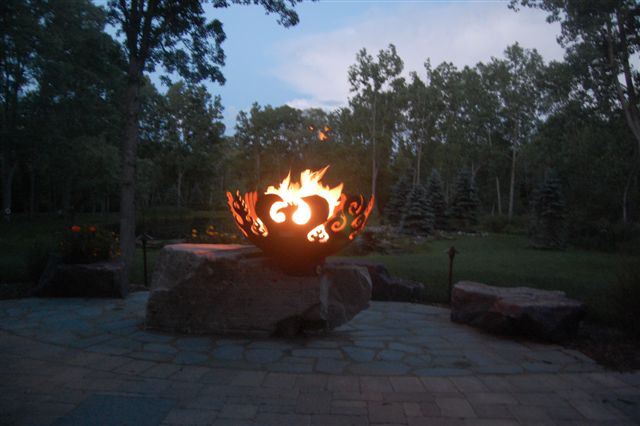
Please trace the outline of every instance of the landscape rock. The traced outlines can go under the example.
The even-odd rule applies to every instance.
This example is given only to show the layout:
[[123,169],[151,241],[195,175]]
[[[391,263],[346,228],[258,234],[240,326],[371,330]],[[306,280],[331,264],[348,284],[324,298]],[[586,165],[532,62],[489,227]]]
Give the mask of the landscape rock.
[[318,275],[306,276],[295,276],[286,274],[276,267],[254,247],[228,244],[178,244],[165,247],[160,253],[153,276],[146,315],[146,328],[168,331],[199,334],[207,333],[232,334],[294,335],[304,330],[317,329],[331,329],[347,322],[362,310],[367,308],[371,297],[371,280],[366,268],[355,265],[324,265]]
[[124,261],[118,259],[85,264],[65,264],[58,257],[52,256],[49,261],[33,293],[35,296],[46,297],[110,297],[125,298],[129,292],[128,283]]
[[424,300],[424,286],[422,283],[392,276],[384,265],[378,262],[360,259],[343,259],[332,259],[327,262],[332,264],[349,265],[354,265],[366,267],[371,278],[372,286],[372,300],[377,301],[386,301],[419,302]]
[[505,288],[489,286],[481,283],[463,281],[456,284],[453,289],[451,307],[451,319],[456,322],[469,324],[491,332],[501,334],[530,336],[553,341],[560,341],[575,335],[586,312],[585,304],[569,298],[561,291],[542,290],[524,287]]

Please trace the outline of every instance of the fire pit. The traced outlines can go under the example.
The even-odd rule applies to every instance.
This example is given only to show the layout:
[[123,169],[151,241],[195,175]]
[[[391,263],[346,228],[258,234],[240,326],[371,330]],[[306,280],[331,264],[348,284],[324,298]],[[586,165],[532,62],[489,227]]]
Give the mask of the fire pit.
[[192,333],[294,335],[307,330],[329,330],[347,322],[368,306],[372,290],[371,277],[366,267],[349,263],[323,262],[326,257],[348,244],[364,227],[373,206],[373,199],[367,202],[363,196],[348,196],[342,193],[343,184],[332,188],[322,184],[321,179],[327,171],[327,167],[317,171],[305,170],[300,176],[300,182],[292,182],[290,174],[277,187],[269,186],[263,194],[255,191],[242,195],[227,193],[228,202],[238,228],[256,246],[183,244],[165,246],[156,263],[146,315],[146,327],[165,331]]
[[327,166],[318,171],[305,170],[301,173],[299,182],[291,182],[291,173],[276,187],[270,185],[263,194],[256,191],[248,192],[243,195],[238,191],[234,194],[227,192],[228,203],[236,224],[245,237],[259,248],[281,268],[290,273],[311,273],[329,255],[336,252],[351,242],[364,227],[374,204],[373,196],[368,202],[361,194],[353,196],[342,194],[343,183],[333,188],[320,183],[327,170]]

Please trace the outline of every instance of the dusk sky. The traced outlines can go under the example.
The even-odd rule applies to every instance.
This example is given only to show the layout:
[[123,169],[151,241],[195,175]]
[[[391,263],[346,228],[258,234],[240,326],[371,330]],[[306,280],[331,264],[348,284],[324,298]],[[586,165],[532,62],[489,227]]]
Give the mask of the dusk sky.
[[305,2],[297,7],[301,22],[295,27],[287,29],[276,24],[276,15],[266,15],[260,6],[233,6],[225,10],[215,10],[216,16],[222,20],[228,38],[223,45],[228,59],[223,71],[228,82],[223,86],[208,84],[209,92],[222,95],[227,134],[233,134],[236,115],[241,110],[247,110],[253,102],[275,106],[285,104],[300,108],[315,107],[332,108],[346,104],[349,96],[347,68],[355,62],[356,52],[364,46],[373,53],[393,42],[405,64],[405,75],[414,70],[424,75],[423,62],[429,57],[433,66],[449,60],[459,67],[502,56],[505,47],[517,41],[525,48],[537,48],[546,61],[562,58],[563,51],[556,41],[560,25],[546,23],[544,12],[523,8],[518,14],[509,9],[507,1],[351,0],[322,0],[318,2]]

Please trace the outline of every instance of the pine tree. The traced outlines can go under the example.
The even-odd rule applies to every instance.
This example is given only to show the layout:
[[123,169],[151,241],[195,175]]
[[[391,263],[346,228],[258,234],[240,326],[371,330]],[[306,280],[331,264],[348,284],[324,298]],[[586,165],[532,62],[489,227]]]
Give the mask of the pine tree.
[[427,236],[433,229],[434,215],[427,198],[427,192],[423,185],[418,184],[414,186],[408,195],[401,226],[401,230],[405,233]]
[[391,189],[391,195],[387,204],[384,210],[385,216],[390,225],[399,226],[402,219],[405,207],[407,203],[407,197],[412,188],[411,179],[406,174],[402,174]]
[[529,228],[529,235],[530,243],[533,247],[540,248],[563,248],[566,243],[565,202],[561,189],[561,183],[558,177],[553,173],[549,173],[542,184],[534,194],[532,206],[532,216]]
[[446,229],[447,227],[446,201],[443,192],[443,184],[440,175],[436,169],[433,169],[427,184],[427,198],[434,215],[434,229]]
[[460,229],[468,229],[477,223],[477,213],[479,202],[477,195],[477,191],[471,175],[468,170],[464,169],[458,173],[455,185],[455,194],[451,206],[450,217],[453,221],[455,226]]

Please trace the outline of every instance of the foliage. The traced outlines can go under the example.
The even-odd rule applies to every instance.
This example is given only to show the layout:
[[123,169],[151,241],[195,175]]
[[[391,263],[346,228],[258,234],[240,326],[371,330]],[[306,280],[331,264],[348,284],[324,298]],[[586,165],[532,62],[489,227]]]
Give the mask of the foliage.
[[385,219],[391,224],[396,226],[400,224],[407,204],[408,196],[412,189],[411,181],[408,175],[402,173],[391,189],[391,194],[387,203],[385,206]]
[[566,225],[565,221],[566,209],[565,203],[561,188],[561,183],[557,176],[551,171],[545,179],[534,195],[532,210],[532,216],[529,231],[530,242],[533,247],[540,248],[564,248],[566,239]]
[[455,193],[450,208],[449,216],[451,219],[451,223],[454,228],[464,230],[470,229],[477,224],[477,213],[479,205],[475,184],[469,170],[463,169],[458,174],[455,186]]
[[637,319],[638,307],[640,304],[640,264],[634,262],[628,265],[624,265],[618,269],[617,279],[612,286],[611,299],[611,309],[615,319],[615,325],[623,329],[629,330],[637,336],[640,336],[640,324]]
[[192,229],[187,241],[191,243],[214,244],[225,244],[238,243],[242,241],[238,237],[237,233],[230,233],[218,231],[213,225],[209,225],[204,232],[200,232],[195,228]]
[[29,282],[37,282],[44,271],[49,260],[51,253],[55,251],[55,247],[48,240],[36,239],[28,249],[26,253],[26,267],[28,274]]
[[428,199],[428,195],[423,185],[419,184],[414,186],[408,194],[406,203],[404,210],[400,228],[402,232],[415,235],[426,236],[433,231],[434,217],[433,211]]
[[63,261],[68,264],[85,263],[90,263],[112,259],[118,254],[116,245],[117,241],[116,235],[112,232],[108,232],[98,228],[93,225],[81,227],[82,226],[74,225],[63,233],[60,243],[60,251]]
[[427,199],[434,216],[434,228],[440,230],[447,228],[447,205],[444,197],[442,181],[440,175],[436,169],[433,169],[428,181],[426,189],[427,193]]

